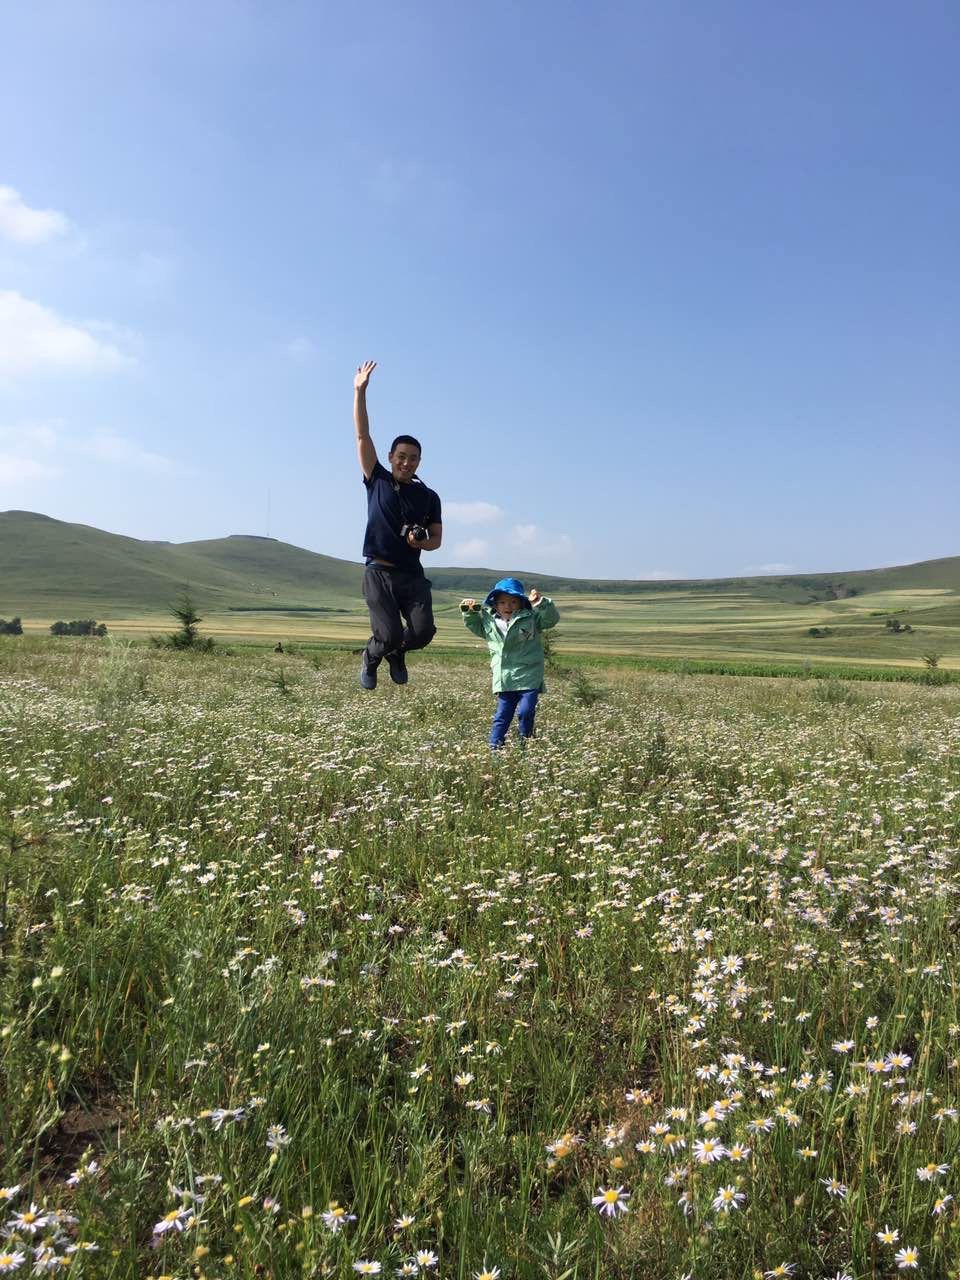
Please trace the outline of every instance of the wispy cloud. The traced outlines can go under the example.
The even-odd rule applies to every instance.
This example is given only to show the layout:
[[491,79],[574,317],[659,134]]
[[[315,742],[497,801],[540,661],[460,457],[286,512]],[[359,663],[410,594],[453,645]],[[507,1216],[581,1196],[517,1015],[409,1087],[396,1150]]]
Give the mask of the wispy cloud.
[[489,542],[481,538],[471,538],[456,544],[453,548],[453,555],[457,558],[457,563],[467,567],[474,566],[478,567],[489,561],[491,548]]
[[313,362],[319,354],[317,346],[308,336],[297,336],[284,345],[284,353],[296,362],[304,364]]
[[0,186],[0,236],[19,244],[37,245],[64,234],[70,225],[65,215],[57,211],[35,209],[28,206],[15,188],[8,186]]
[[75,469],[86,459],[119,470],[135,470],[168,473],[178,472],[181,468],[175,460],[142,447],[134,441],[115,432],[103,429],[84,435],[72,435],[64,431],[60,423],[26,423],[10,426],[0,426],[0,485],[13,486],[28,481],[55,478],[68,468]]
[[578,550],[572,537],[566,533],[549,530],[535,523],[508,523],[507,513],[495,504],[479,501],[467,502],[445,502],[443,508],[444,524],[467,526],[463,534],[472,534],[471,526],[478,526],[476,533],[444,544],[443,563],[450,565],[539,573],[573,574],[578,571]]
[[172,254],[142,250],[135,255],[127,273],[141,294],[154,298],[162,296],[169,291],[179,273],[179,264]]
[[469,501],[465,502],[443,502],[443,520],[467,525],[488,524],[505,518],[505,512],[495,504],[483,501]]
[[741,570],[742,574],[750,575],[781,574],[792,572],[796,570],[796,566],[789,563],[775,562],[747,566]]
[[36,374],[72,372],[84,374],[114,372],[135,362],[111,342],[95,336],[92,324],[86,326],[67,320],[52,310],[13,291],[0,291],[0,376],[15,377]]
[[33,454],[41,453],[48,454],[56,448],[58,436],[55,427],[47,423],[23,423],[15,425],[0,425],[0,447]]
[[674,581],[681,580],[683,575],[676,572],[657,568],[641,571],[635,574],[631,573],[630,578],[639,581]]
[[568,554],[573,552],[573,540],[568,534],[552,534],[534,523],[514,525],[510,533],[510,541],[513,546],[532,552],[553,557],[559,554]]
[[57,474],[56,470],[35,459],[21,457],[0,450],[0,487],[8,486],[12,487],[22,485],[27,482],[49,478]]
[[56,476],[60,472],[54,461],[57,444],[57,432],[48,424],[23,423],[13,426],[0,426],[0,487],[17,487],[29,482],[48,479]]
[[144,449],[128,439],[112,432],[101,430],[86,438],[75,442],[71,447],[77,452],[109,464],[122,467],[168,472],[176,471],[179,467],[173,460],[163,455]]

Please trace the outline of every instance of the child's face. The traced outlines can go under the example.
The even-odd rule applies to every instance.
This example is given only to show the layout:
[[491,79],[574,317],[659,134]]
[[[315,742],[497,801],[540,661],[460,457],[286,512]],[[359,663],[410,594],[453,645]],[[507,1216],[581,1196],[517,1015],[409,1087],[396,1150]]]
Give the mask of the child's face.
[[523,602],[521,598],[517,596],[505,593],[500,593],[494,599],[493,604],[495,612],[502,618],[509,619],[516,613],[523,608]]

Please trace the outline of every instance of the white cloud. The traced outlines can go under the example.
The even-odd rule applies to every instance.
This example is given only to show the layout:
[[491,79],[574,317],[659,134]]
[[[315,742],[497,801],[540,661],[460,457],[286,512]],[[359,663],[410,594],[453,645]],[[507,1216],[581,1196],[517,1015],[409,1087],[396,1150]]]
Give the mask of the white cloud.
[[[509,525],[492,523],[502,518],[506,519],[504,512],[492,504],[478,503],[444,504],[444,519],[446,524],[449,507],[463,507],[467,517],[473,516],[474,523],[492,522],[483,531],[483,536],[471,536],[445,545],[442,562],[446,565],[481,567],[504,571],[521,570],[528,573],[576,574],[579,570],[577,548],[572,537],[564,533],[554,533],[534,523]],[[488,514],[489,507],[495,515]]]
[[523,525],[515,525],[511,532],[511,538],[515,545],[531,545],[537,541],[540,531],[536,524],[525,524]]
[[682,580],[682,575],[673,571],[659,569],[644,570],[630,577],[638,581],[673,581]]
[[172,471],[176,469],[175,461],[162,455],[141,448],[129,440],[114,433],[102,430],[94,433],[91,437],[78,441],[72,446],[76,451],[100,461],[113,465],[143,469],[165,471]]
[[510,534],[511,545],[547,555],[553,555],[573,552],[573,541],[568,534],[550,534],[539,526],[531,523],[514,525]]
[[0,486],[18,486],[30,481],[49,478],[57,474],[56,470],[34,459],[21,457],[0,451]]
[[56,432],[49,425],[28,423],[15,426],[0,426],[0,486],[20,486],[28,482],[50,478],[58,474],[58,469],[50,463],[56,447]]
[[114,372],[134,362],[112,343],[96,337],[91,329],[64,319],[52,310],[13,291],[0,291],[0,377],[36,373],[71,371],[79,373]]
[[19,453],[51,453],[57,446],[57,433],[53,426],[43,423],[24,423],[13,426],[0,426],[0,445]]
[[16,243],[36,245],[63,234],[68,230],[69,223],[65,215],[57,211],[32,209],[25,204],[19,192],[12,187],[0,185],[0,235]]
[[487,524],[505,518],[505,512],[499,507],[494,504],[482,501],[464,502],[451,502],[445,501],[443,505],[443,516],[445,522],[449,521],[468,525],[479,524]]
[[120,469],[173,472],[179,469],[174,460],[145,449],[119,434],[101,429],[89,435],[72,436],[63,432],[60,425],[26,423],[13,426],[0,426],[0,484],[13,486],[31,480],[41,480],[61,475],[65,466],[75,470],[79,460],[86,459]]
[[152,297],[158,297],[167,293],[179,270],[177,260],[171,255],[142,250],[135,258],[129,270],[130,277],[142,293]]
[[456,544],[453,549],[453,554],[457,559],[457,563],[465,563],[469,561],[481,562],[489,558],[490,550],[490,545],[486,540],[479,538],[472,538]]
[[749,566],[741,570],[742,574],[750,575],[781,574],[795,571],[796,566],[788,563],[774,562]]
[[308,363],[313,361],[318,355],[317,345],[309,338],[305,336],[298,336],[285,344],[284,351],[295,361],[299,363]]

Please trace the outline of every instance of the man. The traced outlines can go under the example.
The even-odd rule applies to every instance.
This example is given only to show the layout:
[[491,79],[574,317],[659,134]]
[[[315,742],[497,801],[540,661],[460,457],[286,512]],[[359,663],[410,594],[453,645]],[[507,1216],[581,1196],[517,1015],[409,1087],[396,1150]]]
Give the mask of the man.
[[369,611],[372,633],[361,659],[360,682],[364,690],[376,688],[378,667],[385,656],[393,683],[404,684],[408,681],[404,653],[427,646],[435,634],[430,585],[420,563],[421,552],[439,549],[442,541],[441,506],[439,496],[415,476],[421,457],[420,443],[410,435],[395,437],[388,455],[389,471],[380,464],[370,435],[365,393],[376,363],[368,360],[358,368],[354,381],[354,411],[358,456],[367,492],[368,516],[363,551],[365,566],[363,593]]

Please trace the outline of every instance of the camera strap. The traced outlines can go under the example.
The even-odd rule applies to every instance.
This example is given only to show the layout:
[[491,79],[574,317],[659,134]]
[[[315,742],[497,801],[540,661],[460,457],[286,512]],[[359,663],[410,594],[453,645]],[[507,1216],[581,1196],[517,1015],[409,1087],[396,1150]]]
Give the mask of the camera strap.
[[[397,497],[400,508],[402,524],[415,524],[420,522],[415,515],[411,514],[406,502],[402,491],[404,486],[391,477],[392,486]],[[416,475],[409,483],[423,485],[424,482],[420,480]]]

